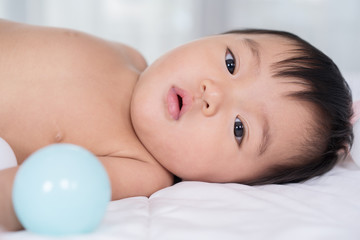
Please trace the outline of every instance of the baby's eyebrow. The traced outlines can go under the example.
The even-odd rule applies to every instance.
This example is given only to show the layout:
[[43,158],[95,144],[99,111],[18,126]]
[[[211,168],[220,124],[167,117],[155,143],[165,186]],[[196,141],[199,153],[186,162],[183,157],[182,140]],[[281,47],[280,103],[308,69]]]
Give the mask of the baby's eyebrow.
[[259,67],[260,63],[260,53],[259,49],[260,44],[256,41],[252,39],[248,38],[245,38],[243,39],[244,45],[248,47],[252,53],[253,56],[255,57],[256,63]]
[[262,136],[261,142],[258,148],[258,156],[259,156],[263,155],[266,151],[271,142],[271,137],[269,123],[267,114],[264,111],[263,118],[263,119]]

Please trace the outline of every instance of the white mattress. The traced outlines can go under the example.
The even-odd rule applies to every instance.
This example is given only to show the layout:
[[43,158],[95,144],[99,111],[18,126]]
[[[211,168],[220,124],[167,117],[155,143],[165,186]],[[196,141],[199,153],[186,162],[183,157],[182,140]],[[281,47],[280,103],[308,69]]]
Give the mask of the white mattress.
[[[198,182],[183,182],[159,191],[154,194],[149,198],[143,197],[135,197],[111,202],[102,223],[96,231],[90,234],[58,238],[54,238],[60,240],[105,239],[142,240],[148,239],[159,240],[187,240],[191,239],[222,240],[242,239],[251,240],[255,239],[300,240],[337,240],[342,239],[351,240],[360,239],[360,140],[356,140],[352,154],[359,165],[358,167],[350,157],[323,176],[312,179],[304,183],[281,185],[269,185],[253,187],[239,184],[214,184]],[[0,240],[33,240],[54,239],[49,237],[33,234],[27,231],[22,231],[14,233],[0,233]],[[360,138],[360,121],[355,126],[355,137]]]

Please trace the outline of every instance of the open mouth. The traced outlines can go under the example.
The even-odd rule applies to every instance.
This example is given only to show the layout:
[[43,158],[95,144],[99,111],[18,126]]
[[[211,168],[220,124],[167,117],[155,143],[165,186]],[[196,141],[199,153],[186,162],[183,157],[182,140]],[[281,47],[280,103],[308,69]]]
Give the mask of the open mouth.
[[181,113],[181,110],[183,105],[183,101],[181,96],[177,94],[179,109]]
[[170,115],[174,120],[178,120],[186,111],[189,107],[191,105],[192,99],[186,91],[182,89],[176,87],[172,87],[169,91],[167,97],[167,105],[168,111]]

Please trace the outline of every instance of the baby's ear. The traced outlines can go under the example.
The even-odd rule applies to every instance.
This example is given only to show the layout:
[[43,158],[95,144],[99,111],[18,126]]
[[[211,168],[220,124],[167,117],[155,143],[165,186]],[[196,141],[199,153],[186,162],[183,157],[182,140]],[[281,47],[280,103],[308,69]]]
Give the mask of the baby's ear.
[[[353,115],[350,121],[353,126],[353,131],[356,136],[359,134],[357,133],[356,132],[358,131],[360,123],[359,118],[360,120],[360,100],[358,100],[353,102]],[[353,149],[355,148],[359,148],[359,147],[355,145],[359,145],[357,139],[355,140],[354,140],[352,148],[350,149],[350,146],[347,146],[348,150],[350,150],[351,156],[356,150]],[[348,154],[344,149],[340,149],[338,152],[339,159],[344,159]]]
[[360,167],[360,138],[359,140],[360,134],[360,101],[355,101],[353,104],[353,108],[354,114],[351,120],[352,125],[353,123],[354,140],[351,151],[350,153],[352,158],[359,167]]
[[353,110],[354,114],[352,118],[351,119],[351,123],[354,125],[360,118],[360,100],[356,101],[353,104]]

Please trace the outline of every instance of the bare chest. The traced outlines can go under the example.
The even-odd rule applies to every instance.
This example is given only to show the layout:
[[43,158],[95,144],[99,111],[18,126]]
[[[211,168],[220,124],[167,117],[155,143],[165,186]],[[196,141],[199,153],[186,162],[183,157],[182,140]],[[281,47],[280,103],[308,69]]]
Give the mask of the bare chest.
[[54,143],[73,143],[84,147],[100,157],[115,154],[130,157],[136,153],[141,152],[146,153],[133,131],[130,116],[130,104],[132,92],[138,76],[132,71],[123,70],[121,74],[113,74],[105,76],[90,75],[86,76],[73,76],[67,80],[59,79],[54,76],[50,79],[34,79],[30,84],[27,80],[17,84],[7,84],[7,91],[2,92],[1,103],[0,136],[10,143],[15,152],[19,163],[26,159],[31,153],[44,146]]

